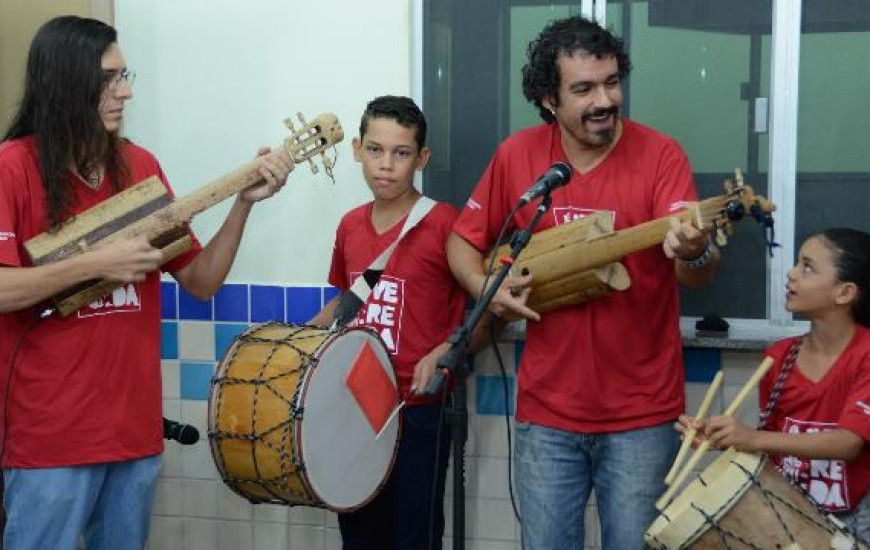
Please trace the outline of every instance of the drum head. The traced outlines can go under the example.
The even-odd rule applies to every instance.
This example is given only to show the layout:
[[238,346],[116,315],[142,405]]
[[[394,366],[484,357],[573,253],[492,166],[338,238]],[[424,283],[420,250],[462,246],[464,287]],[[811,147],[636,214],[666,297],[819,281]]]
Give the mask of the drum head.
[[369,346],[395,388],[396,380],[387,352],[380,340],[373,332],[363,329],[352,329],[339,334],[325,343],[319,352],[317,367],[311,370],[303,383],[301,402],[303,409],[301,428],[297,430],[305,475],[311,488],[327,508],[337,511],[348,511],[360,507],[372,498],[385,481],[391,469],[399,434],[399,415],[391,417],[379,437],[348,387],[346,379],[358,356],[365,346]]

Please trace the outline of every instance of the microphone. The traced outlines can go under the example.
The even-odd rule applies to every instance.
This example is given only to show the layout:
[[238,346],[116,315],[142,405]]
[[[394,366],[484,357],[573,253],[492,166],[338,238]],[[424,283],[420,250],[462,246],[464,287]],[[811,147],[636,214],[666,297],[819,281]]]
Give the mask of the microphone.
[[183,445],[191,445],[195,443],[199,440],[199,432],[194,426],[170,420],[164,417],[163,420],[163,433],[164,439],[173,440]]
[[556,188],[566,185],[570,181],[572,174],[572,170],[570,166],[563,162],[556,162],[540,177],[534,183],[519,199],[519,206],[523,206],[538,197],[549,193]]

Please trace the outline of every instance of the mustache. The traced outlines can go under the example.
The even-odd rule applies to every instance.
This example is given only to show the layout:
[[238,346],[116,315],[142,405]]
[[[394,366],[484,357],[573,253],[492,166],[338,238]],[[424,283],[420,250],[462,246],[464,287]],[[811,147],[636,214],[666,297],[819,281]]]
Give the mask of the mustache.
[[619,111],[618,107],[614,106],[607,108],[599,109],[583,114],[581,118],[581,122],[587,122],[590,118],[594,117],[598,117],[606,115],[612,115],[616,116]]

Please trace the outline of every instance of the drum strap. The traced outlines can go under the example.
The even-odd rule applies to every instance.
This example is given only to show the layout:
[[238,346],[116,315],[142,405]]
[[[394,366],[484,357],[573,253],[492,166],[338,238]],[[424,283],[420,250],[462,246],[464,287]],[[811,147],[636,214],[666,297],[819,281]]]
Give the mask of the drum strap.
[[757,429],[763,430],[780,396],[787,378],[796,363],[796,359],[804,337],[799,337],[793,341],[786,353],[780,373],[768,398],[765,408],[760,414]]
[[335,311],[333,329],[344,326],[352,320],[367,301],[382,272],[399,243],[407,233],[422,221],[435,205],[435,201],[422,195],[414,205],[408,215],[400,233],[394,242],[384,250],[356,280],[352,283],[348,291],[341,296]]

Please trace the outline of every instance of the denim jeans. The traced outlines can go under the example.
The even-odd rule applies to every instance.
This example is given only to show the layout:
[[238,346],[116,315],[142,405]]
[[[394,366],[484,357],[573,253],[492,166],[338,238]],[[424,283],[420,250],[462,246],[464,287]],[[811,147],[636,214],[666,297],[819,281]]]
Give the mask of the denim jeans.
[[613,433],[591,434],[577,433],[526,423],[518,422],[516,426],[515,475],[522,519],[522,541],[524,550],[575,550],[584,548],[585,530],[584,513],[591,490],[595,490],[603,550],[631,550],[644,548],[643,534],[656,517],[655,501],[665,490],[663,479],[674,458],[678,445],[678,437],[670,422],[648,428]]
[[867,494],[861,501],[851,512],[844,514],[838,514],[836,515],[857,538],[864,544],[870,544],[870,494]]
[[[395,464],[388,480],[381,492],[368,504],[355,512],[338,514],[338,518],[344,550],[441,550],[444,525],[443,500],[449,452],[449,427],[442,426],[440,441],[437,436],[441,413],[440,404],[406,406],[402,411],[402,431]],[[434,481],[434,511],[430,515]],[[428,544],[431,524],[432,546]]]
[[75,550],[82,535],[89,550],[141,550],[146,543],[152,506],[157,480],[162,463],[160,455],[137,460],[60,468],[4,469],[5,491],[4,500],[7,516],[3,548],[7,550]]

